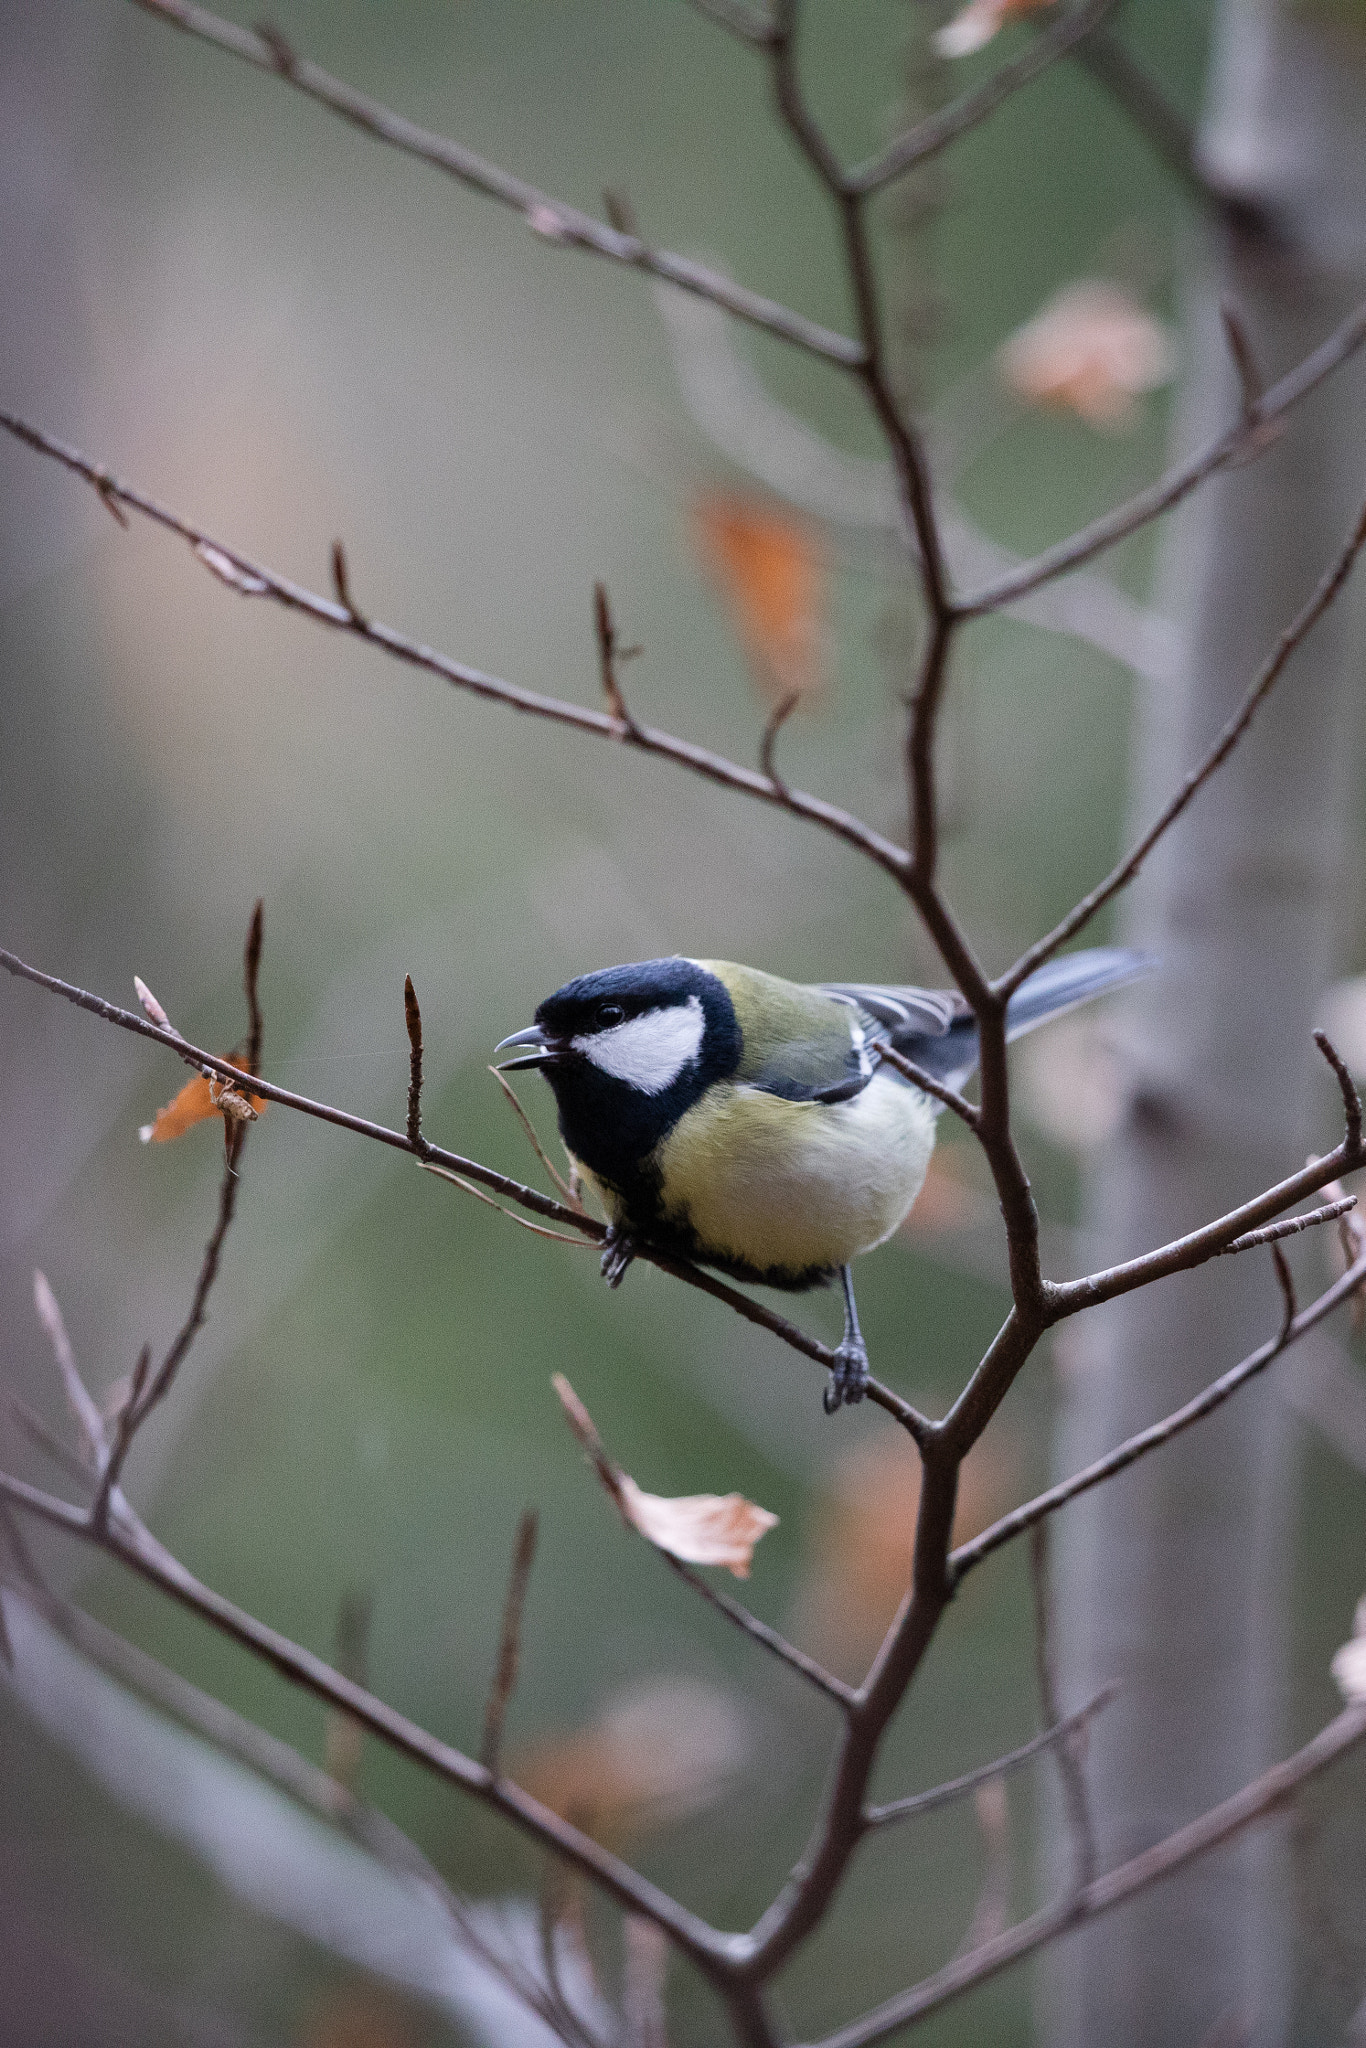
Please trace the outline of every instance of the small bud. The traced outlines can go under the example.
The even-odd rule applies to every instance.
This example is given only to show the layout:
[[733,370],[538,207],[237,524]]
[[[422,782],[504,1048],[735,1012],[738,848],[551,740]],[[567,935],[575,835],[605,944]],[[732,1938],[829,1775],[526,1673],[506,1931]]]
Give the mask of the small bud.
[[242,594],[257,595],[265,593],[270,587],[266,579],[243,568],[226,553],[208,542],[202,541],[194,544],[194,553],[201,562],[222,581]]
[[165,1009],[139,976],[134,975],[134,984],[140,1003],[149,1019],[160,1028],[171,1032],[175,1030]]

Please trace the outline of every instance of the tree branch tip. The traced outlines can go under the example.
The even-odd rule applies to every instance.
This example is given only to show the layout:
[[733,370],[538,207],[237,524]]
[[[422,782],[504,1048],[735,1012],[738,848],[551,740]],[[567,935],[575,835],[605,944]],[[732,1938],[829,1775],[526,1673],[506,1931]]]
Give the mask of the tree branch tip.
[[794,689],[782,697],[774,707],[765,725],[760,744],[760,769],[784,800],[790,799],[790,791],[785,781],[778,775],[774,762],[774,748],[779,733],[800,702],[801,692]]
[[165,1009],[141,977],[135,974],[133,978],[135,990],[142,1008],[150,1021],[159,1027],[177,1037],[181,1036],[172,1023]]
[[602,195],[604,212],[610,225],[617,233],[630,240],[642,242],[634,209],[627,195],[614,187],[604,187]]
[[1226,293],[1220,299],[1220,316],[1229,352],[1239,379],[1243,417],[1249,426],[1256,426],[1259,405],[1265,386],[1255,354],[1237,305]]
[[1343,1103],[1347,1142],[1353,1155],[1360,1155],[1362,1150],[1362,1101],[1346,1063],[1326,1033],[1317,1027],[1312,1034],[1315,1043],[1337,1079]]
[[353,626],[363,632],[369,629],[370,621],[355,603],[350,590],[348,562],[343,542],[340,538],[333,540],[331,550],[331,566],[334,589],[339,603],[346,612]]

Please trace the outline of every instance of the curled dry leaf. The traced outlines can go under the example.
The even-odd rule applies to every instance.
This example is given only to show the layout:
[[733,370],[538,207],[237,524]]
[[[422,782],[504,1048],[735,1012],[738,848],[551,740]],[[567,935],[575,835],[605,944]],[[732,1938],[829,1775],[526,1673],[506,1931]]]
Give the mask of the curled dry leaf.
[[179,1137],[196,1124],[213,1117],[229,1117],[236,1121],[253,1121],[267,1108],[264,1098],[247,1095],[231,1083],[196,1074],[169,1103],[158,1111],[152,1123],[139,1127],[139,1138],[143,1143],[168,1141]]
[[997,360],[1004,383],[1027,403],[1071,410],[1096,427],[1112,431],[1125,429],[1135,417],[1135,398],[1171,380],[1175,367],[1175,351],[1168,330],[1122,288],[1102,280],[1081,280],[1063,288],[1001,346]]
[[745,651],[759,695],[775,706],[795,697],[799,703],[817,697],[823,685],[828,574],[823,553],[810,526],[785,509],[739,493],[712,491],[699,495],[691,508],[697,552],[725,601]]
[[971,0],[932,36],[932,44],[937,54],[948,60],[973,54],[991,41],[1008,19],[1039,11],[1053,4],[1055,0]]
[[754,1548],[759,1539],[777,1524],[778,1517],[735,1493],[722,1496],[707,1494],[666,1498],[647,1493],[609,1457],[588,1411],[564,1376],[555,1374],[552,1383],[572,1429],[592,1461],[600,1479],[627,1524],[657,1548],[687,1563],[727,1568],[737,1579],[749,1577]]
[[1366,1701],[1366,1598],[1362,1598],[1355,1610],[1352,1639],[1335,1653],[1330,1666],[1332,1676],[1346,1700],[1353,1704]]

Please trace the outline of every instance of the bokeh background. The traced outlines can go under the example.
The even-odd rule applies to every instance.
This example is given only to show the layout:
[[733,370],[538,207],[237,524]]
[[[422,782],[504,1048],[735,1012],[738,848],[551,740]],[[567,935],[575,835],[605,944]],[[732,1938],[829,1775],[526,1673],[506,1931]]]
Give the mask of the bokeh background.
[[[597,702],[590,590],[604,579],[635,658],[624,677],[636,715],[751,760],[768,708],[717,551],[718,513],[766,499],[687,398],[678,333],[645,281],[534,237],[520,220],[371,142],[283,88],[111,0],[5,0],[3,21],[4,402],[280,571],[320,589],[339,534],[362,607],[466,661],[533,688]],[[657,1493],[739,1489],[782,1518],[755,1556],[753,1605],[852,1674],[873,1647],[906,1572],[914,1467],[875,1412],[822,1418],[816,1374],[714,1305],[640,1268],[611,1296],[587,1253],[541,1242],[384,1151],[274,1110],[257,1128],[210,1325],[128,1474],[155,1531],[209,1583],[325,1655],[347,1598],[371,1601],[368,1675],[379,1693],[454,1743],[476,1745],[518,1516],[542,1516],[508,1751],[532,1783],[564,1787],[588,1753],[605,1789],[598,1823],[654,1876],[722,1925],[748,1924],[798,1853],[822,1782],[833,1718],[720,1624],[615,1522],[564,1427],[549,1375],[567,1372],[623,1464]],[[231,593],[164,534],[117,525],[77,482],[10,445],[0,448],[0,877],[6,946],[123,1002],[141,973],[190,1037],[227,1048],[241,1036],[240,951],[252,900],[265,898],[266,1072],[283,1084],[401,1124],[407,1077],[401,982],[411,972],[424,1006],[430,1134],[519,1175],[535,1167],[486,1067],[493,1045],[573,972],[666,951],[741,958],[795,978],[939,979],[887,881],[812,830],[664,768],[482,704]],[[760,63],[683,5],[656,0],[280,0],[279,28],[328,68],[580,206],[625,192],[646,231],[837,327],[849,318],[828,208],[770,114]],[[1189,202],[1084,74],[1058,65],[877,216],[902,375],[920,392],[958,506],[995,543],[1033,551],[1132,490],[1161,466],[1166,398],[1145,397],[1121,434],[1011,400],[992,362],[1001,341],[1077,277],[1107,278],[1171,321]],[[473,2018],[383,1983],[172,1839],[118,1775],[0,1696],[1,1942],[15,2042],[443,2044],[490,2039]],[[62,1405],[32,1302],[32,1268],[47,1272],[97,1391],[177,1327],[212,1216],[222,1148],[214,1125],[145,1149],[136,1132],[180,1082],[169,1061],[26,987],[0,989],[0,1274],[6,1379],[57,1425]],[[1001,966],[1101,872],[1121,834],[1134,669],[1079,637],[1000,619],[965,634],[946,728],[949,884],[982,955]],[[873,522],[804,528],[820,687],[782,734],[784,773],[900,831],[898,734],[913,613],[903,564]],[[828,1927],[781,1980],[783,2010],[815,2033],[952,1954],[974,1915],[985,1849],[970,1805],[870,1846]],[[927,1213],[860,1273],[860,1308],[878,1371],[931,1408],[948,1402],[1004,1312],[1001,1252],[979,1166],[951,1132]],[[879,1790],[917,1789],[1023,1740],[1037,1728],[1025,1559],[1008,1554],[970,1581],[887,1745]],[[926,60],[927,15],[899,0],[813,5],[805,67],[817,109],[847,156],[869,152],[947,84]],[[133,1582],[53,1542],[44,1565],[90,1611],[321,1761],[327,1733],[318,1708]],[[1294,1733],[1333,1710],[1327,1663],[1363,1584],[1361,1472],[1308,1437],[1298,1540]],[[511,1833],[371,1744],[361,1782],[472,1899],[534,1898],[539,1860]],[[1026,1090],[1028,1157],[1059,1266],[1078,1220],[1078,1143],[1104,1134],[1104,1082],[1058,1058]],[[1047,1478],[1052,1385],[1040,1355],[968,1475],[964,1526],[979,1526]],[[850,459],[881,453],[853,391],[776,343],[742,333],[734,344],[769,396]],[[1360,1928],[1315,1914],[1307,1841],[1300,2039],[1334,2039],[1362,1964]],[[1205,8],[1135,0],[1125,30],[1193,111],[1205,56]],[[1030,1975],[1017,1970],[925,2029],[932,2043],[1030,2040]],[[1033,1782],[1009,1785],[1011,1911],[1036,1898]],[[1109,558],[1135,648],[1161,645],[1143,622],[1153,543],[1143,537]],[[705,1993],[681,1970],[669,1982],[675,2048],[718,2038]],[[644,1801],[611,1730],[694,1760]],[[589,1930],[611,1987],[617,1929],[593,1906]],[[549,1139],[549,1095],[530,1077],[522,1097]],[[800,1314],[831,1336],[837,1305],[814,1297]]]

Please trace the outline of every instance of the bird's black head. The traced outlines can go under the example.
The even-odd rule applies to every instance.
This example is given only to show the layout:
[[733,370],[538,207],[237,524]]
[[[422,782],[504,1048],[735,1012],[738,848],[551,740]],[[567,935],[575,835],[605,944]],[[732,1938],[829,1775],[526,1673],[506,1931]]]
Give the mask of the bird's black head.
[[690,960],[676,957],[615,967],[576,978],[539,1005],[534,1026],[503,1042],[530,1048],[526,1056],[504,1063],[508,1068],[540,1067],[556,1094],[561,1133],[569,1150],[595,1174],[623,1189],[666,1132],[712,1083],[734,1072],[741,1054],[741,1033],[729,992],[717,977]]

